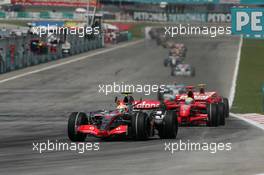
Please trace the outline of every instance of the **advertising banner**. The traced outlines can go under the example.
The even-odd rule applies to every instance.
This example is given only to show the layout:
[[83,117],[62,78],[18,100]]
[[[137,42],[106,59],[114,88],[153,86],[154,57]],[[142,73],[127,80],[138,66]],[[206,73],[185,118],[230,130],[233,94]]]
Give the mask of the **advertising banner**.
[[240,0],[240,3],[243,4],[264,4],[264,1],[262,0]]
[[32,26],[36,27],[40,26],[44,27],[43,26],[45,27],[50,26],[55,26],[60,27],[64,26],[64,22],[60,21],[35,21],[37,22],[33,22],[32,25]]
[[[219,0],[123,0],[121,1],[127,2],[131,2],[146,3],[159,3],[164,2],[178,4],[176,3],[181,4],[197,4],[212,3],[219,3]],[[119,2],[121,0],[113,0],[111,1],[115,1]]]
[[231,12],[232,14],[232,34],[239,35],[244,35],[245,37],[254,38],[264,38],[264,27],[263,29],[264,23],[264,8],[232,8]]
[[96,0],[15,0],[11,0],[12,4],[28,5],[45,6],[57,6],[74,7],[86,7],[89,1],[89,6],[95,6],[96,4]]
[[0,0],[0,5],[6,5],[11,4],[11,1],[9,0]]

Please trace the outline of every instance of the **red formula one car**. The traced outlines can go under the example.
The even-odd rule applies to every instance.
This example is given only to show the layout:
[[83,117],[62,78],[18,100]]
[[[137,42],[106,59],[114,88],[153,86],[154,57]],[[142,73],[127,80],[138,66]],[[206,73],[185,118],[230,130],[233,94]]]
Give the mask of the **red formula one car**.
[[177,114],[178,118],[178,123],[181,125],[197,125],[204,124],[208,126],[212,126],[225,125],[225,118],[228,116],[229,112],[228,100],[220,96],[215,92],[205,92],[204,87],[201,87],[199,92],[194,92],[192,87],[187,87],[188,93],[180,95],[176,97],[175,101],[164,101],[167,110],[175,110]]
[[116,99],[117,108],[113,110],[107,111],[103,110],[85,113],[83,112],[75,112],[70,115],[68,122],[68,136],[71,141],[85,141],[87,135],[91,135],[100,138],[106,138],[123,136],[129,138],[137,140],[144,140],[150,137],[154,136],[156,129],[158,131],[158,135],[162,138],[172,139],[176,138],[178,127],[176,114],[172,111],[166,112],[159,110],[160,102],[153,100],[139,100],[135,101],[132,96],[126,95],[123,100]]

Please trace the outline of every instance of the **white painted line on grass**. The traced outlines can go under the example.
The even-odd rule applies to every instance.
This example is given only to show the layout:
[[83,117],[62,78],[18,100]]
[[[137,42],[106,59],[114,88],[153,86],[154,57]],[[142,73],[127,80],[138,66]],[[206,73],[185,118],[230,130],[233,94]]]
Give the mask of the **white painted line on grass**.
[[240,61],[241,53],[243,42],[243,37],[241,36],[240,38],[238,52],[237,51],[237,56],[235,68],[233,76],[231,88],[229,96],[229,106],[231,107],[233,103],[235,95],[236,86],[238,74]]
[[263,130],[264,130],[264,125],[261,124],[252,120],[246,118],[238,115],[239,114],[230,113],[231,116],[239,119],[251,124],[252,125],[253,125]]
[[31,71],[17,75],[1,80],[0,79],[0,83],[4,83],[9,81],[17,79],[33,74],[41,72],[55,68],[65,65],[80,61],[91,57],[99,55],[105,53],[120,49],[126,47],[134,45],[139,43],[143,41],[144,40],[138,40],[136,41],[130,42],[122,45],[111,48],[110,48],[96,52],[77,58],[74,58],[64,62],[60,63],[59,63],[52,65],[39,69],[32,71]]

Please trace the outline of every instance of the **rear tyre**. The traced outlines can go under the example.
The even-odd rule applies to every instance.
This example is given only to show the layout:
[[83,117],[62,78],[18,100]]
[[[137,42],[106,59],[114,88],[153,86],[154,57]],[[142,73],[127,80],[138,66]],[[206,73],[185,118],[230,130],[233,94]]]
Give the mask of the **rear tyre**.
[[219,125],[225,125],[225,108],[224,103],[219,103],[218,106],[218,113]]
[[148,121],[148,115],[146,113],[139,111],[141,112],[136,112],[132,117],[132,122],[131,126],[132,134],[133,138],[137,140],[145,140],[149,137],[150,129],[150,123]]
[[214,127],[218,126],[219,122],[218,117],[218,111],[217,104],[208,104],[207,107],[207,111],[208,117],[207,126],[212,127]]
[[73,142],[81,142],[85,141],[87,134],[77,131],[77,129],[80,125],[84,125],[88,123],[88,120],[86,114],[82,112],[74,112],[69,116],[68,123],[68,135],[69,139]]
[[171,76],[175,76],[175,73],[173,67],[171,71]]
[[178,129],[178,122],[177,117],[175,111],[165,111],[165,115],[163,119],[162,124],[159,129],[159,137],[162,139],[175,139],[177,135]]
[[195,75],[195,68],[192,67],[191,72],[191,76],[194,77]]
[[229,102],[227,98],[223,98],[223,101],[225,109],[225,118],[228,118],[229,116]]
[[167,62],[169,62],[168,59],[165,59],[164,62],[164,66],[167,67],[169,63]]

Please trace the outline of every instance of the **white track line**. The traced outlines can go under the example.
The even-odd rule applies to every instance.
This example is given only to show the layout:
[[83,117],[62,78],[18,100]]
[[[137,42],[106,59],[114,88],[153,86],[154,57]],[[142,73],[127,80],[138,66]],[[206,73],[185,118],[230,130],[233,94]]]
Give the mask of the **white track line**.
[[253,125],[263,130],[264,130],[264,125],[263,125],[252,120],[246,118],[238,115],[239,114],[230,113],[231,116],[239,119],[249,123],[252,125]]
[[238,74],[240,62],[241,52],[242,47],[243,43],[243,37],[241,36],[240,38],[238,52],[237,51],[237,56],[235,68],[233,76],[232,84],[229,96],[229,106],[231,107],[233,103],[235,95],[236,85]]
[[13,80],[17,79],[33,74],[41,72],[55,68],[65,65],[80,61],[91,57],[99,55],[105,53],[120,49],[126,47],[134,45],[139,43],[143,41],[144,40],[138,40],[136,41],[130,42],[122,45],[111,48],[110,48],[96,52],[89,54],[88,55],[77,58],[73,58],[67,61],[60,63],[59,63],[49,66],[39,69],[32,71],[31,71],[17,75],[1,80],[0,79],[0,84],[3,83]]

